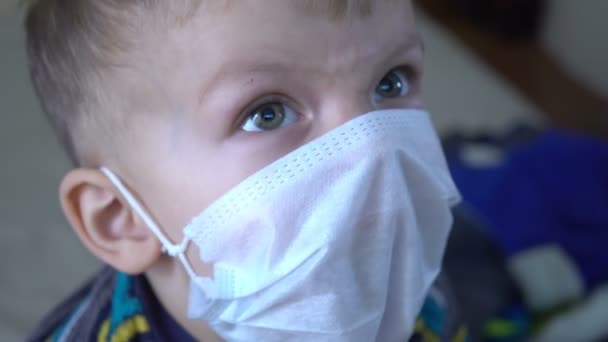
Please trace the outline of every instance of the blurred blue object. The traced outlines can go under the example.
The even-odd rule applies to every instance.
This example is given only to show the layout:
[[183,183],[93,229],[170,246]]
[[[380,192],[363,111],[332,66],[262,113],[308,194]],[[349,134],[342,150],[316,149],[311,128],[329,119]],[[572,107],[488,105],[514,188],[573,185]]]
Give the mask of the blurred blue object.
[[608,254],[605,250],[608,240],[608,142],[566,131],[552,129],[536,134],[530,134],[530,130],[520,129],[503,138],[482,137],[475,139],[454,138],[446,140],[446,150],[451,170],[467,204],[472,207],[484,222],[490,236],[495,239],[507,258],[537,246],[553,243],[560,245],[576,263],[588,289],[592,289],[608,280]]

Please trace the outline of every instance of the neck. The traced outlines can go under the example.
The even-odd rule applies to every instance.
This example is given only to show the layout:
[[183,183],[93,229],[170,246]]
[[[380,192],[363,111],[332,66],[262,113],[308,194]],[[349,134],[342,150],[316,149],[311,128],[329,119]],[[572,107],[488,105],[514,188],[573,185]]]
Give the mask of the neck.
[[180,326],[197,340],[207,342],[222,342],[221,338],[210,328],[206,321],[200,320],[192,320],[187,317],[188,307],[188,299],[190,284],[190,278],[183,269],[182,265],[174,258],[163,256],[153,267],[146,272],[146,276],[156,296],[161,304]]

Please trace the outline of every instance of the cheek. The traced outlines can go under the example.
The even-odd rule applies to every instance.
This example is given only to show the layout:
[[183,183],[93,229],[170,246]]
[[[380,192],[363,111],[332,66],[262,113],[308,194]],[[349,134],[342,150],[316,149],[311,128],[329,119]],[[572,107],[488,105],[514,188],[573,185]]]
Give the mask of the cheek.
[[[184,227],[216,200],[248,177],[299,146],[305,134],[299,129],[292,130],[286,129],[272,134],[252,135],[237,135],[219,142],[209,138],[210,135],[192,134],[182,131],[179,139],[173,139],[176,133],[168,128],[163,136],[163,129],[154,130],[150,128],[147,141],[141,147],[130,161],[132,165],[130,172],[129,183],[154,219],[168,238],[176,244],[182,241]],[[210,275],[210,265],[203,265],[198,256],[199,250],[193,245],[188,250],[188,258],[199,275]]]
[[188,224],[193,218],[201,213],[216,200],[236,186],[245,179],[295,148],[298,143],[279,143],[280,139],[278,135],[273,137],[245,139],[245,141],[238,139],[222,144],[193,143],[169,153],[158,153],[157,163],[155,167],[144,174],[142,178],[145,182],[141,195],[161,226],[174,242],[181,241],[184,226]]
[[[182,154],[175,154],[164,160],[155,172],[148,175],[149,190],[145,191],[146,197],[150,199],[150,209],[166,235],[175,243],[182,241],[183,237],[183,228],[195,217],[201,213],[216,200],[248,177],[280,157],[285,152],[278,149],[253,145],[234,144],[221,147],[209,148],[200,148],[186,159]],[[191,244],[187,251],[187,258],[196,273],[201,276],[211,276],[213,272],[213,267],[202,262],[199,256],[200,251],[196,245]],[[279,143],[274,146],[284,146]]]

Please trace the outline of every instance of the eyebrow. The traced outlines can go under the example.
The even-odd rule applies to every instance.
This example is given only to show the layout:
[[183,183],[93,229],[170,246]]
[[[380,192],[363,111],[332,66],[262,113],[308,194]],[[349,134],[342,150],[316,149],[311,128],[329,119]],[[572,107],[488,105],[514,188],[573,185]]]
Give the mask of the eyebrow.
[[[207,96],[211,87],[221,81],[229,78],[228,75],[239,74],[247,74],[259,72],[274,71],[281,73],[287,73],[294,70],[286,64],[275,61],[270,62],[266,61],[254,62],[249,64],[247,61],[239,60],[235,60],[222,64],[219,68],[200,90],[199,95],[199,104],[202,104]],[[407,52],[417,49],[417,48],[424,52],[425,48],[424,42],[420,33],[416,32],[408,35],[393,51],[384,62],[393,60]]]
[[416,33],[411,34],[408,39],[408,44],[405,45],[407,45],[409,49],[415,48],[419,48],[424,52],[426,49],[425,42],[420,32],[416,32]]
[[392,53],[388,56],[388,60],[392,60],[399,56],[404,54],[404,52],[409,52],[416,49],[420,49],[423,53],[425,50],[425,46],[423,38],[419,32],[409,34],[396,48],[394,48]]
[[292,69],[282,63],[272,62],[257,62],[249,64],[240,60],[237,60],[222,64],[209,80],[203,85],[199,91],[199,105],[203,104],[208,96],[211,89],[220,82],[231,78],[230,75],[241,74],[249,74],[259,72],[274,71],[285,73]]
[[[242,66],[247,64],[240,61],[236,61],[228,63],[221,66],[218,71],[211,80],[216,81],[222,79],[226,75],[234,73],[248,73],[272,70],[289,72],[293,69],[282,63],[276,61],[270,62],[264,61],[252,63],[243,67]],[[408,34],[402,42],[395,47],[389,57],[393,58],[402,54],[407,51],[410,51],[419,48],[423,51],[425,50],[424,42],[421,35],[418,33]]]

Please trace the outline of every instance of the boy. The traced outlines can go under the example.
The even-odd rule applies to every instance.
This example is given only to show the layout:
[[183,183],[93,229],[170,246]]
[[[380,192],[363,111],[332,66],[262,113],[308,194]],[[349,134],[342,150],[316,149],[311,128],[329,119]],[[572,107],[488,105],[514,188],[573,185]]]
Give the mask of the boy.
[[[47,318],[31,340],[200,341],[407,341],[414,331],[414,322],[437,274],[451,221],[450,208],[459,197],[446,169],[437,140],[422,107],[419,82],[422,69],[422,47],[409,1],[161,0],[37,0],[31,6],[26,23],[32,79],[43,106],[75,165],[60,185],[60,199],[67,218],[84,245],[110,267]],[[420,319],[417,324],[421,337],[434,333]],[[436,333],[449,335],[455,329],[441,328]],[[424,306],[431,312],[438,300]]]

